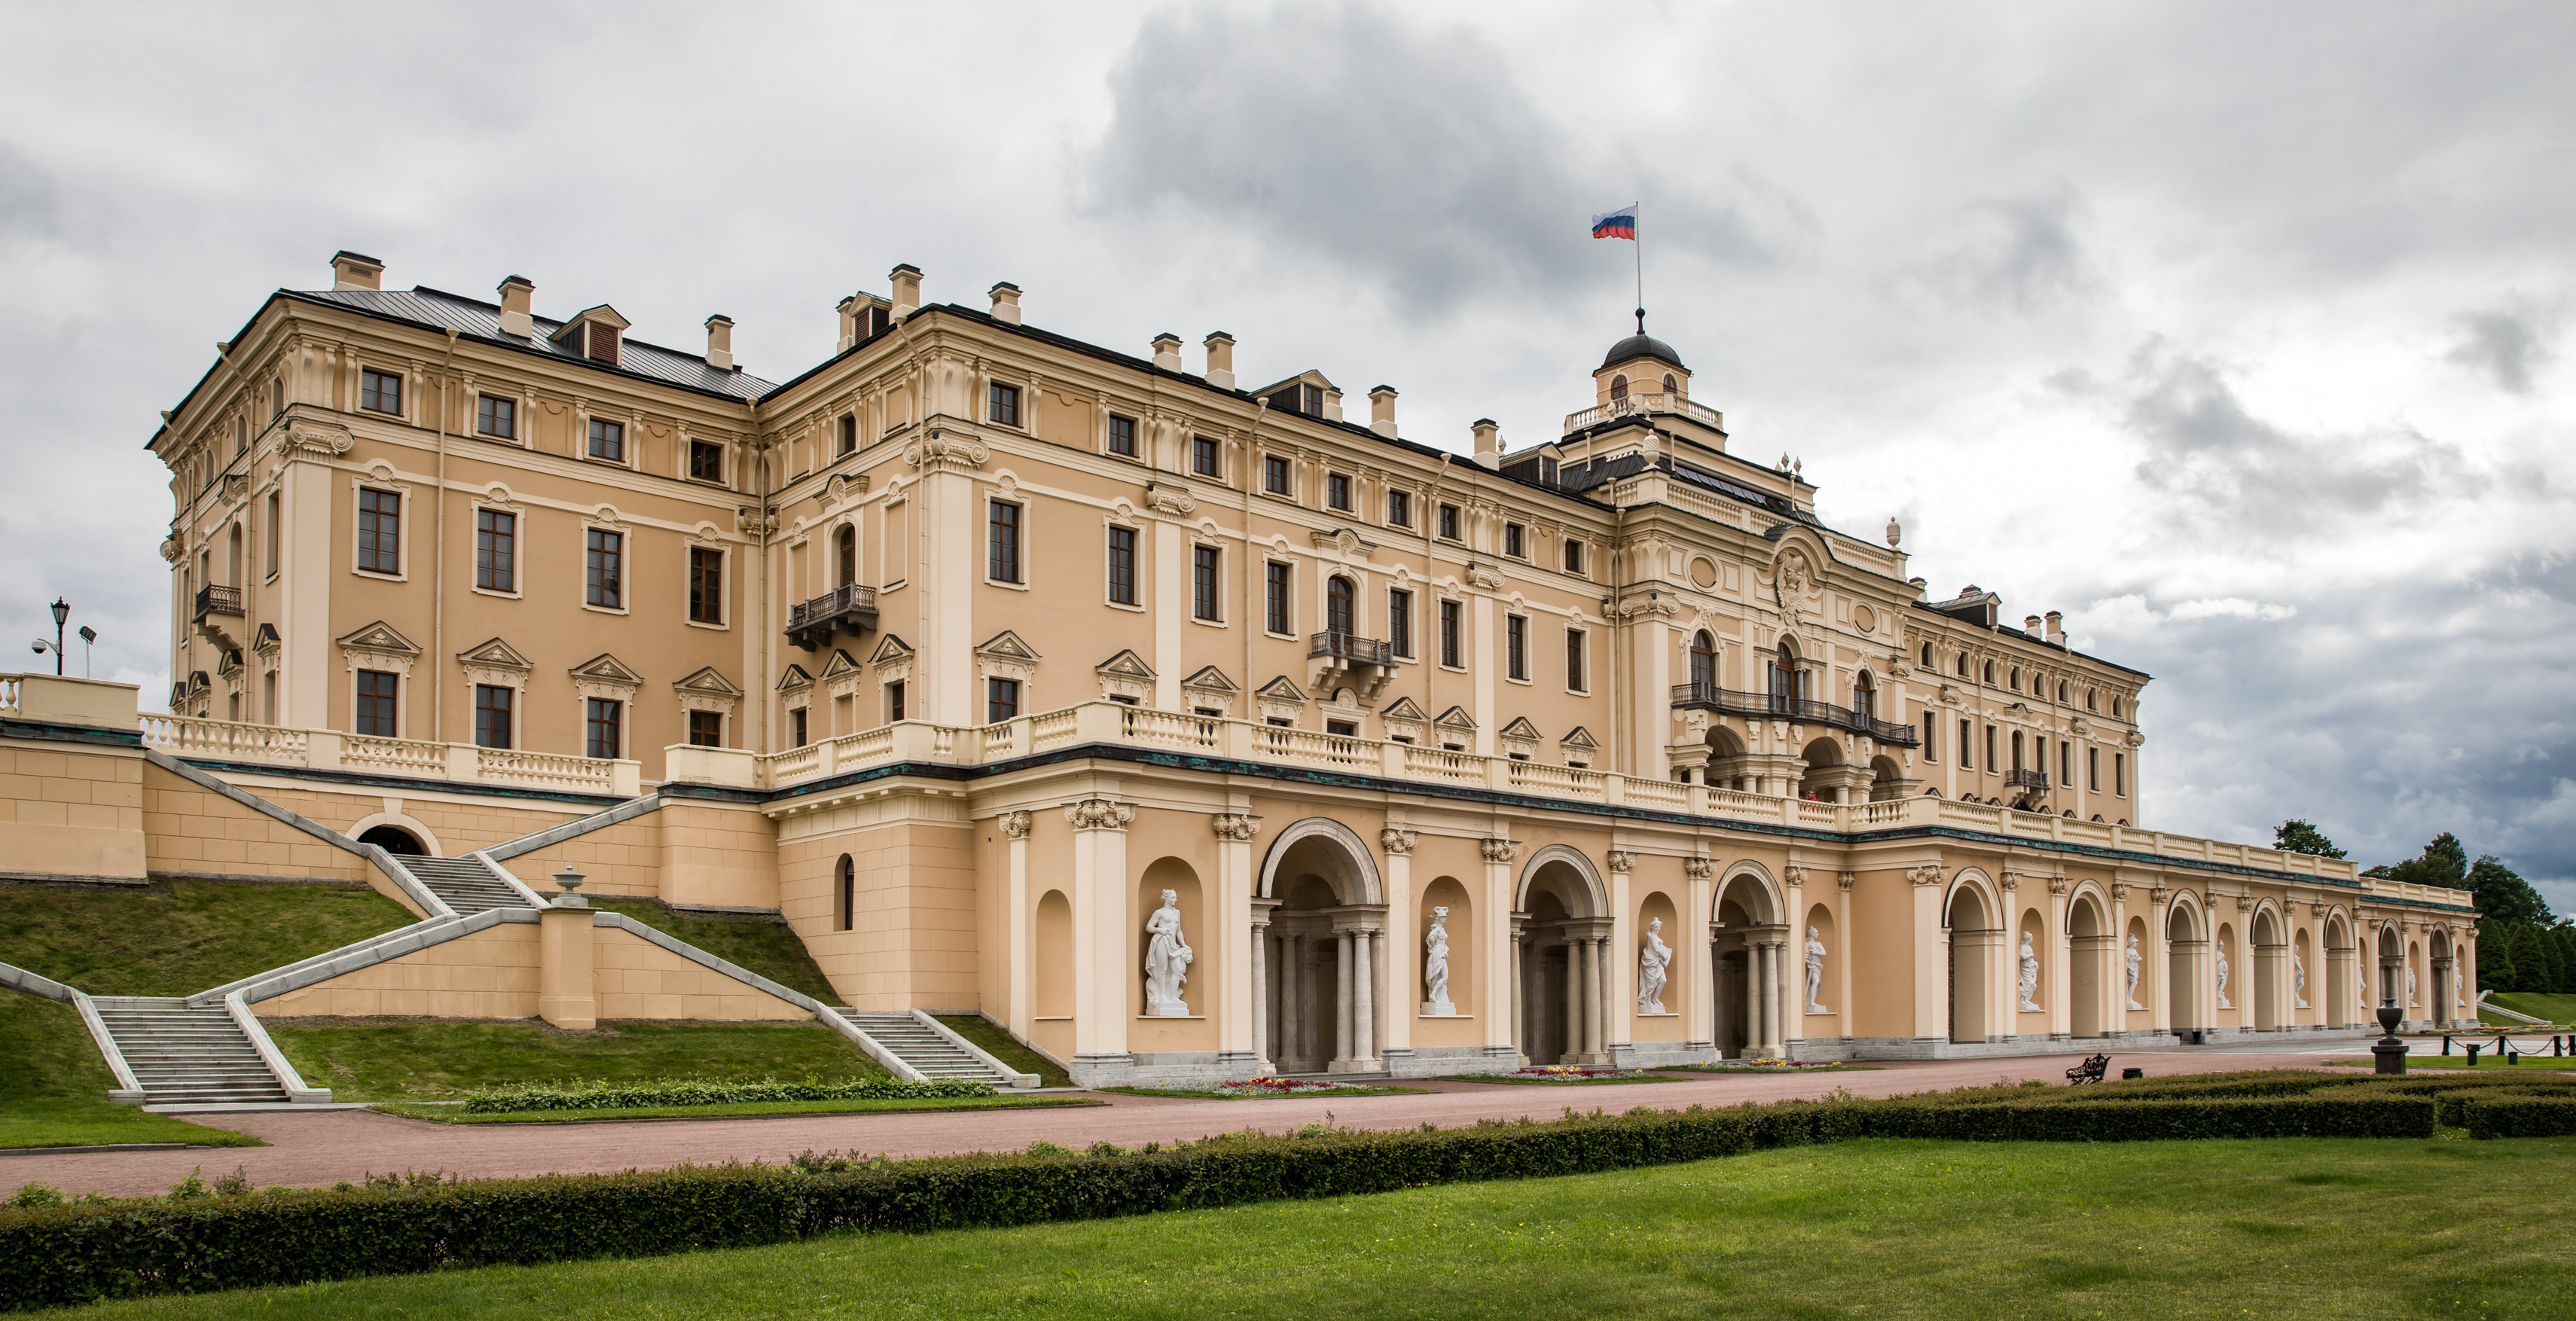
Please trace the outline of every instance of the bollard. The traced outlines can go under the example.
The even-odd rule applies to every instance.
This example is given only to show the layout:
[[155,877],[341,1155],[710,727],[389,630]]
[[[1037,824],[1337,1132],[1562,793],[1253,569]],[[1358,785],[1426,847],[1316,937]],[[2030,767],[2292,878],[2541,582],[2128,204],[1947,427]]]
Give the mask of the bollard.
[[2466,1043],[2464,1047],[2467,1059],[2466,1068],[2477,1068],[2479,1054],[2483,1047],[2482,1043]]
[[2446,1057],[2451,1054],[2452,1038],[2450,1034],[2445,1033],[2443,1037],[2443,1045],[2441,1054]]

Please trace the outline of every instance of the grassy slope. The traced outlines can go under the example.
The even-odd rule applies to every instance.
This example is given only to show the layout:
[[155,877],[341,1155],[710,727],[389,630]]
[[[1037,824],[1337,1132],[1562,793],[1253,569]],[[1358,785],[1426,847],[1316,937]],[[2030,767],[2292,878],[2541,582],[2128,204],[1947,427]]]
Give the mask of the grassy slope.
[[970,1110],[1102,1105],[1098,1100],[1060,1096],[1017,1096],[1007,1095],[981,1098],[893,1099],[750,1103],[724,1105],[653,1107],[567,1111],[529,1111],[471,1115],[461,1113],[463,1107],[394,1103],[379,1108],[410,1117],[462,1125],[505,1123],[556,1123],[674,1118],[697,1119],[823,1114]]
[[92,892],[29,886],[0,886],[0,962],[16,964],[95,995],[185,995],[403,926],[414,920],[405,909],[369,889],[288,885],[244,885],[181,881],[164,892]]
[[1998,1317],[2018,1316],[2561,1317],[2575,1241],[2562,1228],[2576,1211],[2576,1138],[2481,1143],[2438,1141],[2295,1140],[2110,1144],[1951,1144],[1886,1141],[1783,1150],[1686,1166],[1006,1230],[826,1238],[796,1245],[541,1268],[498,1268],[120,1304],[56,1315],[85,1317],[474,1318],[516,1314],[571,1318],[788,1316],[919,1317],[1491,1316]]
[[708,917],[680,913],[655,900],[593,896],[591,906],[618,912],[831,1006],[842,1001],[793,929],[782,922]]
[[883,1071],[837,1033],[817,1023],[670,1024],[623,1022],[597,1033],[561,1033],[538,1024],[417,1020],[357,1020],[343,1024],[301,1019],[270,1026],[271,1036],[310,1085],[334,1088],[335,1100],[439,1099],[489,1085],[518,1082],[713,1077],[845,1078],[879,1076]]
[[2489,997],[2490,1003],[2527,1015],[2542,1018],[2557,1024],[2576,1023],[2576,995],[2528,993],[2499,993]]
[[[262,1145],[254,1139],[109,1102],[103,1098],[115,1081],[74,1007],[14,991],[0,990],[0,1105],[0,1148],[154,1142],[177,1142],[216,1145]],[[7,1183],[7,1170],[0,1167],[0,1183]]]
[[1065,1071],[1011,1036],[1009,1032],[978,1015],[937,1015],[941,1023],[1015,1071],[1040,1075],[1044,1087],[1070,1086],[1070,1080]]

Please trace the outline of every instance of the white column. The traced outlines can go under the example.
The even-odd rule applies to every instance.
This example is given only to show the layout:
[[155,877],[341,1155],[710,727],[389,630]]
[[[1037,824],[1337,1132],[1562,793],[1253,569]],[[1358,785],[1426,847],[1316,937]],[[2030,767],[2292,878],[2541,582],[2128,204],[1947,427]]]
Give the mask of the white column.
[[1258,1061],[1262,1056],[1257,1019],[1263,993],[1256,953],[1256,922],[1266,922],[1266,914],[1256,917],[1253,890],[1256,881],[1251,843],[1260,819],[1239,813],[1215,815],[1212,826],[1217,839],[1217,939],[1211,942],[1220,950],[1222,978],[1208,985],[1205,994],[1213,999],[1204,1012],[1218,1021],[1220,1055]]
[[1275,1018],[1276,997],[1270,977],[1267,909],[1255,909],[1251,927],[1249,996],[1252,1010],[1249,1037],[1253,1073],[1262,1075],[1273,1071],[1269,1034]]
[[[1382,1047],[1388,1051],[1411,1049],[1411,1031],[1421,997],[1422,932],[1419,927],[1420,903],[1410,879],[1410,856],[1419,835],[1389,826],[1381,835],[1387,910],[1384,944],[1389,956],[1383,998],[1386,1003]],[[1401,958],[1404,971],[1398,972],[1395,960]],[[1456,994],[1453,1000],[1470,998]]]
[[1355,953],[1352,932],[1336,932],[1337,952],[1335,1015],[1336,1034],[1333,1059],[1328,1067],[1338,1072],[1353,1067],[1356,1032],[1353,1013]]
[[[2048,929],[2037,943],[2042,952],[2048,1026],[2052,1037],[2065,1038],[2071,1035],[2072,962],[2074,955],[2068,919],[2068,882],[2063,878],[2051,878]],[[2018,963],[2017,936],[2011,954]]]
[[1354,1031],[1353,1061],[1356,1067],[1366,1069],[1377,1060],[1375,1033],[1377,1011],[1372,974],[1375,950],[1374,932],[1363,930],[1354,933],[1351,944],[1355,955],[1352,978],[1354,987],[1353,1009]]
[[1033,1029],[1031,927],[1035,917],[1028,899],[1027,852],[1032,819],[1027,811],[1005,813],[1000,821],[1007,838],[1006,910],[1008,987],[1006,1021],[1011,1031],[1026,1039]]
[[1066,814],[1074,828],[1073,881],[1075,1029],[1077,1058],[1125,1062],[1129,1023],[1142,1006],[1129,992],[1132,971],[1125,956],[1131,919],[1125,853],[1126,827],[1134,818],[1133,806],[1092,797],[1067,805]]
[[1843,872],[1838,875],[1837,907],[1836,911],[1837,929],[1835,945],[1828,955],[1835,973],[1838,999],[1835,1003],[1839,1034],[1847,1038],[1856,1034],[1856,1007],[1852,1001],[1852,960],[1850,956],[1855,944],[1852,922],[1852,890],[1857,880],[1857,873]]
[[1305,936],[1301,933],[1283,937],[1280,975],[1283,980],[1280,998],[1285,1014],[1282,1025],[1283,1053],[1303,1066],[1311,1055],[1314,1036],[1312,1029],[1311,979],[1308,974]]
[[1516,1054],[1522,1045],[1520,1003],[1522,969],[1519,960],[1500,957],[1502,952],[1513,948],[1517,940],[1512,917],[1514,901],[1511,865],[1519,846],[1505,839],[1486,839],[1481,844],[1485,864],[1477,911],[1486,921],[1475,967],[1486,978],[1481,1038],[1488,1053],[1497,1055]]
[[2188,1026],[2173,1022],[2171,986],[2172,976],[2167,924],[2169,920],[2168,892],[2160,887],[2152,890],[2140,988],[2143,993],[2140,1001],[2150,1007],[2150,1028],[2160,1035],[2177,1026]]
[[[1698,859],[1685,860],[1687,905],[1673,934],[1681,1004],[1686,1038],[1693,1043],[1713,1043],[1715,1039],[1715,969],[1712,950],[1704,934],[1710,917],[1712,881]],[[1696,948],[1698,957],[1678,957]],[[1704,933],[1694,940],[1687,937],[1692,932]]]
[[1583,1048],[1585,1005],[1585,980],[1583,974],[1582,940],[1569,936],[1566,947],[1567,967],[1564,1000],[1564,1041],[1557,1063],[1578,1062]]
[[1604,1057],[1604,1009],[1603,998],[1604,978],[1602,964],[1608,937],[1588,936],[1581,943],[1585,1012],[1583,1016],[1583,1053],[1585,1062],[1597,1062]]

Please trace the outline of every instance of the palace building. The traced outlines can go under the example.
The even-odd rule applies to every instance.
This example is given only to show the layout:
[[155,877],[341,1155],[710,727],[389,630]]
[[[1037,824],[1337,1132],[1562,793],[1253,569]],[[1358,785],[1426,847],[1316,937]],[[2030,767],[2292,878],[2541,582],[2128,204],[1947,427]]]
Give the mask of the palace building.
[[[1354,401],[1319,369],[1238,377],[1230,335],[1157,336],[1139,357],[1031,325],[1007,282],[979,306],[926,302],[918,269],[841,300],[838,350],[778,383],[736,364],[726,317],[708,317],[703,351],[658,347],[609,305],[540,317],[533,284],[513,275],[489,299],[383,285],[378,261],[339,253],[332,288],[271,294],[149,442],[172,474],[170,713],[74,747],[127,768],[135,806],[15,837],[67,876],[349,875],[461,927],[460,870],[514,911],[548,906],[526,886],[570,866],[597,892],[788,922],[857,1017],[978,1011],[1093,1083],[1208,1080],[1269,1072],[1442,1074],[1544,1063],[1660,1064],[1736,1057],[1913,1058],[2087,1050],[2106,1039],[2356,1030],[2387,997],[2423,1024],[2474,1021],[2470,896],[2357,876],[2352,863],[2159,832],[2145,814],[2144,673],[2071,648],[2055,611],[2010,620],[1992,591],[1927,591],[1892,523],[1872,537],[1837,530],[1800,465],[1744,457],[1677,349],[1641,331],[1613,342],[1556,434],[1517,446],[1480,420],[1464,453],[1406,431],[1391,386]],[[522,917],[363,967],[269,985],[252,1012],[559,1016],[565,986]],[[105,688],[29,678],[7,730],[120,727]],[[604,979],[590,1005],[705,1018],[713,1001],[617,1000]]]

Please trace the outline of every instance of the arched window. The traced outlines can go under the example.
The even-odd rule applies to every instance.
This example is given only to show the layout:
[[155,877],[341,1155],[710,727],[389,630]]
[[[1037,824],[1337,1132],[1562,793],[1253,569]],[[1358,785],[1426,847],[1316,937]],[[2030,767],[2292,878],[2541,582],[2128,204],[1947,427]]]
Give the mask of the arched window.
[[1855,681],[1852,703],[1852,710],[1863,719],[1871,718],[1874,708],[1874,685],[1871,675],[1865,670],[1860,672]]
[[842,855],[838,862],[835,875],[836,891],[836,918],[838,931],[854,930],[855,908],[855,872],[853,860],[849,855]]
[[2025,770],[2024,751],[2024,734],[2017,730],[2012,732],[2010,737],[2011,759],[2011,769],[2017,773]]
[[857,544],[855,527],[844,525],[838,533],[836,540],[836,587],[847,587],[855,584],[857,577]]
[[1707,630],[1699,630],[1693,635],[1689,650],[1689,681],[1695,688],[1705,693],[1716,688],[1717,681],[1717,659],[1712,636]]
[[2057,684],[2056,701],[2061,704],[2067,703],[2069,691],[2067,682],[2061,679]]
[[1610,389],[1610,397],[1614,400],[1623,400],[1628,396],[1629,390],[1628,380],[1624,375],[1614,376]]
[[2010,668],[2009,677],[2009,683],[2011,688],[2016,691],[2020,691],[2022,680],[2021,670],[2017,666]]
[[1994,684],[1996,677],[1996,668],[1994,662],[1988,660],[1983,667],[1983,682],[1990,686]]
[[1931,643],[1927,642],[1921,645],[1920,662],[1921,667],[1927,670],[1934,668],[1934,651]]
[[2114,718],[2122,718],[2122,699],[2115,695],[2111,700],[2110,713]]
[[2088,711],[2098,711],[2098,690],[2088,688],[2086,696],[2085,703]]
[[1801,675],[1796,663],[1796,652],[1788,638],[1780,639],[1769,678],[1772,706],[1775,711],[1786,711],[1792,709],[1789,704],[1799,696]]
[[1356,633],[1355,610],[1355,588],[1348,578],[1336,575],[1328,581],[1326,627],[1331,632],[1347,635]]
[[1970,673],[1970,657],[1963,651],[1957,659],[1956,668],[1957,675],[1961,677],[1968,677]]
[[1663,378],[1663,390],[1668,395],[1678,394],[1679,390],[1678,382],[1672,374],[1668,373]]

